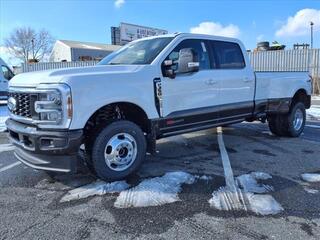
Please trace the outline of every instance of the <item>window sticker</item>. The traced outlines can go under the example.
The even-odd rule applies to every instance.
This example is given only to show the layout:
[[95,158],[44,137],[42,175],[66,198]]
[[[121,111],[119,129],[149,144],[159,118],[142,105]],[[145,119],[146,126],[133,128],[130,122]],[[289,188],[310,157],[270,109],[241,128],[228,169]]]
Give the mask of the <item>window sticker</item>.
[[207,52],[205,45],[205,43],[203,42],[201,42],[201,47],[202,45],[203,52]]

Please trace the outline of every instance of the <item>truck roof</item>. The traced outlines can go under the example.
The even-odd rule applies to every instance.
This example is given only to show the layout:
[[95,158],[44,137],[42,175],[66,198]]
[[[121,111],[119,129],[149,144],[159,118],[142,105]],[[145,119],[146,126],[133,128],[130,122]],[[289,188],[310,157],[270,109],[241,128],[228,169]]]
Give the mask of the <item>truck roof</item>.
[[179,36],[183,37],[198,38],[202,39],[215,40],[225,41],[234,42],[240,42],[240,40],[235,38],[226,37],[213,35],[205,34],[190,33],[186,33],[176,32],[178,33],[173,33],[161,35],[153,36],[140,39],[134,41],[139,41],[149,39],[161,38],[168,37],[175,37]]

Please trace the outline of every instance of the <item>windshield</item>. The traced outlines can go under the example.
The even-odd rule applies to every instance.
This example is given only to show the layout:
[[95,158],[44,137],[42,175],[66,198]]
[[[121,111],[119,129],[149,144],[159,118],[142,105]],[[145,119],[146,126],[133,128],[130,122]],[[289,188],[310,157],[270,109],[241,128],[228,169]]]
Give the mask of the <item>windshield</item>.
[[139,41],[130,43],[117,51],[109,55],[100,61],[98,65],[119,65],[150,64],[164,48],[166,46],[171,42],[173,38],[169,37],[163,37],[161,38],[157,38]]

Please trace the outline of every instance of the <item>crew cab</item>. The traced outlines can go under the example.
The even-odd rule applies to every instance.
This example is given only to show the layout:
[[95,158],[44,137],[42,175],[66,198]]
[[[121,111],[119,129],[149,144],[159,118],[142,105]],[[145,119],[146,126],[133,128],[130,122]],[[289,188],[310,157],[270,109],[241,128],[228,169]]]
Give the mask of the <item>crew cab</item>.
[[306,114],[305,109],[310,108],[311,80],[306,72],[253,72],[245,48],[239,40],[230,38],[196,34],[186,34],[180,33],[151,37],[133,41],[105,58],[97,66],[46,71],[21,74],[16,76],[10,81],[8,105],[10,116],[6,123],[12,143],[16,146],[15,155],[20,161],[33,168],[49,171],[71,172],[76,170],[79,148],[84,149],[86,165],[100,178],[106,180],[121,180],[138,169],[145,158],[146,152],[155,153],[157,139],[179,134],[245,121],[268,120],[271,132],[279,136],[298,137],[304,129]]

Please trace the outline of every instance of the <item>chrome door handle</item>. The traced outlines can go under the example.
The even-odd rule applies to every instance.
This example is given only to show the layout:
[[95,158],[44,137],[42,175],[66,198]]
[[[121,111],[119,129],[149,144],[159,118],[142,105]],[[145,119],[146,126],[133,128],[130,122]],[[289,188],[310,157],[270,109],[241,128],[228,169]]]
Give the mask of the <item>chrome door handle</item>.
[[251,79],[247,77],[246,77],[242,80],[245,82],[251,82],[253,80]]
[[211,79],[209,79],[205,81],[207,83],[205,84],[212,85],[217,83],[217,81],[212,79]]

